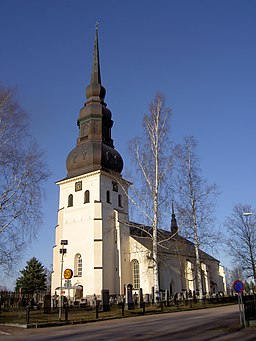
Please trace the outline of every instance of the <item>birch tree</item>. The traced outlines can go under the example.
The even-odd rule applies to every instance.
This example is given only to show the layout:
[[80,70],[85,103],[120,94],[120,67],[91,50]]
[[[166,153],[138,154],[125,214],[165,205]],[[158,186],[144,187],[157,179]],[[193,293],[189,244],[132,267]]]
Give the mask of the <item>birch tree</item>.
[[43,192],[43,185],[47,178],[49,173],[45,165],[44,156],[33,140],[29,135],[28,128],[28,118],[17,102],[14,95],[13,90],[0,87],[0,268],[8,273],[13,266],[21,257],[21,253],[35,235],[41,223],[41,203]]
[[219,238],[213,228],[215,202],[216,196],[216,185],[209,185],[202,175],[198,156],[197,155],[197,142],[195,138],[191,136],[184,139],[184,144],[177,148],[177,200],[180,225],[182,227],[181,232],[184,236],[193,242],[195,255],[195,276],[200,299],[203,295],[202,286],[201,269],[200,248],[206,249],[209,246],[213,246]]
[[225,224],[227,235],[226,245],[228,254],[233,258],[235,264],[244,272],[245,276],[249,277],[253,277],[256,285],[256,216],[256,211],[249,205],[245,205],[240,203],[234,204],[232,215],[226,219]]
[[130,152],[133,163],[135,166],[136,174],[135,185],[132,189],[132,201],[138,209],[139,215],[145,218],[148,223],[152,226],[152,252],[153,268],[154,286],[157,298],[159,294],[158,252],[158,244],[157,237],[160,220],[160,214],[161,210],[167,203],[169,187],[168,186],[168,177],[172,164],[170,139],[169,138],[171,114],[171,109],[165,106],[165,99],[163,95],[157,94],[154,100],[150,105],[149,114],[144,116],[143,125],[143,136],[134,138],[130,143]]

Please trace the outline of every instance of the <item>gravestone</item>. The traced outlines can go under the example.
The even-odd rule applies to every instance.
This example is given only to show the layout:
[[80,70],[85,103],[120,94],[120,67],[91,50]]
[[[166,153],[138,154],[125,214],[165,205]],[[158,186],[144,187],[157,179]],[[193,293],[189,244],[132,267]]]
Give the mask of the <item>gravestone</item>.
[[128,309],[133,309],[134,307],[133,297],[132,292],[132,288],[133,288],[132,284],[128,284],[127,287],[127,291],[126,300],[127,298],[126,302],[127,300]]
[[168,306],[169,308],[170,302],[169,291],[167,288],[165,291],[165,296],[166,306]]
[[103,309],[104,313],[106,311],[110,311],[109,298],[109,290],[107,289],[103,289],[101,292],[102,301]]
[[139,290],[139,294],[140,308],[144,307],[143,306],[144,301],[143,300],[143,290],[141,287]]
[[154,304],[155,300],[155,296],[154,287],[152,287],[152,306]]
[[49,314],[51,311],[51,295],[45,295],[44,298],[44,314]]

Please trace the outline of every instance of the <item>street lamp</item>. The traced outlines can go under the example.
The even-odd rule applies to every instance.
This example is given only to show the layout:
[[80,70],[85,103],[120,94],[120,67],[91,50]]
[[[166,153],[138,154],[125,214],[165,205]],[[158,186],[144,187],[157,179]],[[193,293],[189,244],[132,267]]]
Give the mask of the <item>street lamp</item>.
[[61,240],[60,245],[61,243],[62,248],[60,249],[61,259],[61,263],[60,280],[60,289],[59,306],[59,320],[61,320],[62,308],[62,302],[63,304],[62,295],[62,279],[63,269],[63,265],[64,259],[63,261],[64,254],[68,253],[67,252],[67,249],[63,247],[66,245],[68,245],[68,240]]
[[253,213],[251,212],[245,212],[242,214],[246,217],[253,215]]

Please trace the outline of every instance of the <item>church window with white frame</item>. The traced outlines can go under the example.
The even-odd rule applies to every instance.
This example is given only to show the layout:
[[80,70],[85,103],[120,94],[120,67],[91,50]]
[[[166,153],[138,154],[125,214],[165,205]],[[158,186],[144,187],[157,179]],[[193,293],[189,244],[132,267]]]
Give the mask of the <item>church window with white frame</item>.
[[133,288],[136,289],[140,289],[140,272],[138,259],[137,261],[136,259],[132,261],[133,278]]
[[76,254],[74,262],[74,270],[75,274],[74,275],[78,277],[81,277],[82,275],[82,259],[81,254]]

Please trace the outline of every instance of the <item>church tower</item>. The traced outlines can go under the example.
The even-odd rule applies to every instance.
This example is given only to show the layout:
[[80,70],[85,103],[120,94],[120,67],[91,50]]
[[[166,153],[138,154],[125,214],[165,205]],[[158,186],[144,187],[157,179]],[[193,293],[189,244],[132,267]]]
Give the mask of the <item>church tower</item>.
[[[100,64],[99,59],[98,31],[96,27],[91,78],[90,83],[86,89],[86,102],[80,111],[78,121],[79,134],[75,147],[69,154],[66,161],[67,177],[57,182],[59,189],[59,198],[58,221],[55,233],[55,244],[53,253],[52,295],[59,294],[72,298],[93,297],[93,295],[101,295],[101,291],[107,289],[111,295],[120,294],[123,286],[122,273],[125,265],[121,255],[128,253],[129,229],[126,229],[119,224],[119,219],[128,221],[128,201],[127,196],[128,184],[122,177],[123,159],[114,146],[111,131],[113,125],[112,114],[104,101],[106,91],[101,82]],[[67,281],[64,276],[65,269],[72,269],[73,277]]]

